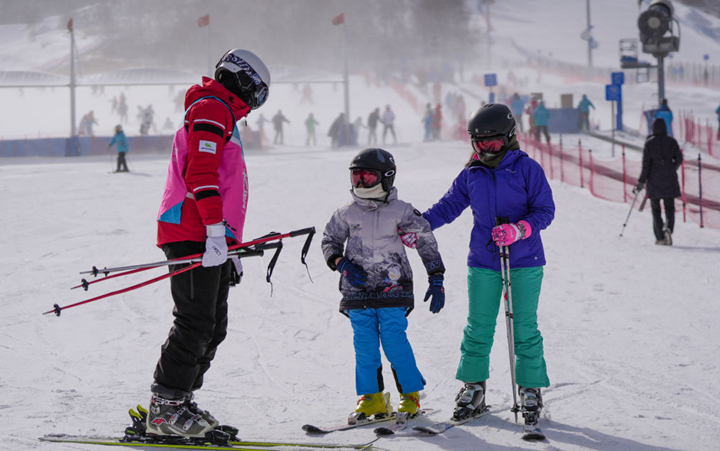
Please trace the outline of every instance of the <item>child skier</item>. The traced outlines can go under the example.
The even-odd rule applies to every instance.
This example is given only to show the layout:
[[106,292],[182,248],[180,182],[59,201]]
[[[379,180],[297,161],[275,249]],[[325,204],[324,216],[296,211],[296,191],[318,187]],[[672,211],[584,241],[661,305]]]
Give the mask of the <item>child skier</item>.
[[353,201],[336,210],[325,229],[322,244],[323,253],[329,267],[341,273],[340,290],[343,296],[339,310],[349,318],[353,329],[356,361],[356,391],[361,397],[353,414],[347,419],[350,424],[365,421],[373,415],[376,420],[392,413],[389,393],[384,393],[380,344],[391,365],[400,397],[398,422],[417,415],[419,408],[419,391],[423,389],[426,382],[417,367],[412,348],[406,336],[407,318],[414,305],[412,271],[398,230],[414,235],[416,242],[405,244],[417,249],[429,276],[429,287],[423,301],[431,300],[430,311],[437,314],[444,305],[443,273],[445,269],[429,224],[411,205],[398,199],[397,189],[393,187],[396,169],[393,156],[383,149],[371,148],[358,152],[350,165]]

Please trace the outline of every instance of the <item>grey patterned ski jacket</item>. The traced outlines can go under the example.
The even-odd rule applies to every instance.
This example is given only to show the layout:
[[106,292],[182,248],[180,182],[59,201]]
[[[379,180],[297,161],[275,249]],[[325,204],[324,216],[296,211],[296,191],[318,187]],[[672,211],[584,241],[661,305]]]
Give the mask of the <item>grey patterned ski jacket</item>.
[[397,188],[393,189],[386,202],[360,198],[351,192],[353,201],[336,210],[325,228],[322,243],[322,250],[327,263],[332,270],[336,270],[335,259],[343,256],[368,273],[367,287],[355,288],[341,274],[339,288],[343,296],[339,311],[368,308],[405,307],[411,310],[414,305],[412,271],[406,252],[398,231],[417,233],[417,250],[428,274],[443,273],[445,269],[439,252],[437,243],[429,224],[411,204],[398,199]]

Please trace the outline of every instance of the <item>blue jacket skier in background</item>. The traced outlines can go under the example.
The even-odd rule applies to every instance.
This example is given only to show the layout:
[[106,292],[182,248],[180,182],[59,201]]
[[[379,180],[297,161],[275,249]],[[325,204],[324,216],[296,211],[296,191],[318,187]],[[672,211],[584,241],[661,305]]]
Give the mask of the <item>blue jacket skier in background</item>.
[[544,105],[544,101],[540,101],[538,107],[534,110],[533,114],[533,118],[535,127],[535,139],[540,142],[540,133],[542,132],[546,138],[546,142],[550,143],[550,138],[547,127],[550,117],[550,113]]
[[672,112],[669,108],[667,99],[662,99],[661,105],[652,118],[660,118],[664,120],[667,128],[667,136],[674,137],[672,127],[673,116]]
[[[398,412],[406,418],[415,416],[419,409],[419,392],[427,384],[417,367],[412,348],[406,336],[407,318],[414,305],[412,270],[405,251],[405,245],[416,248],[429,276],[429,287],[425,296],[425,301],[431,298],[430,308],[433,313],[439,312],[445,301],[443,282],[444,266],[433,234],[428,223],[413,206],[398,199],[397,190],[393,185],[396,169],[393,156],[383,149],[371,148],[358,152],[350,165],[353,201],[336,210],[325,229],[322,242],[323,253],[329,267],[341,273],[340,290],[343,296],[339,310],[349,317],[353,330],[356,365],[356,391],[362,397],[348,420],[351,424],[360,423],[372,416],[376,419],[385,417],[392,412],[389,393],[384,393],[380,344],[391,365],[400,397]],[[416,239],[410,242],[400,236],[404,233],[412,234]]]
[[[444,196],[423,215],[434,230],[457,219],[467,207],[471,207],[473,219],[468,260],[468,281],[469,313],[461,348],[461,357],[456,376],[464,385],[457,397],[454,417],[459,420],[485,410],[486,381],[489,377],[490,356],[503,287],[498,246],[509,246],[514,320],[514,346],[516,358],[515,368],[526,424],[536,427],[542,405],[540,388],[549,386],[543,347],[543,339],[537,325],[537,312],[545,258],[540,232],[553,221],[555,209],[552,192],[541,166],[519,148],[513,115],[505,104],[487,104],[472,114],[468,127],[474,153]],[[505,218],[509,223],[497,226],[495,218]]]
[[109,148],[116,144],[118,153],[117,160],[117,167],[115,172],[129,172],[126,160],[126,155],[128,151],[128,144],[127,139],[122,128],[122,125],[118,124],[115,128],[115,134],[108,145]]
[[589,100],[585,94],[583,94],[582,98],[578,105],[579,115],[579,128],[581,131],[585,131],[589,129],[589,114],[591,106],[594,110],[595,108],[594,104]]

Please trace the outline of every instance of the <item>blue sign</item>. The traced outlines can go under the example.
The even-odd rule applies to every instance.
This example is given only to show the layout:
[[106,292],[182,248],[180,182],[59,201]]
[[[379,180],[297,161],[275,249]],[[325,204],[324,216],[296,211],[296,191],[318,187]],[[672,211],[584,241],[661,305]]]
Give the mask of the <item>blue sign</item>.
[[709,60],[709,54],[705,54],[704,53],[703,58],[705,61]]
[[488,87],[492,87],[497,85],[497,75],[493,73],[494,74],[485,74],[484,77],[485,86]]
[[621,89],[619,85],[612,84],[608,84],[607,86],[606,84],[606,100],[611,101],[620,101],[621,99]]
[[617,85],[623,85],[624,83],[624,72],[612,72],[611,75],[612,84]]

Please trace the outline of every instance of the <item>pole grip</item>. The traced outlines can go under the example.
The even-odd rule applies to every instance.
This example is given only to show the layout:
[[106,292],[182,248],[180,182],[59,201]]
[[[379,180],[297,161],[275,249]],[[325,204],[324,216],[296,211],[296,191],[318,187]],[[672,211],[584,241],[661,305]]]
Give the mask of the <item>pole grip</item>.
[[505,217],[497,216],[495,218],[495,225],[498,226],[504,224],[508,224],[510,223],[509,218]]
[[295,231],[291,231],[289,234],[290,237],[292,237],[309,234],[314,234],[315,232],[315,226],[307,228],[301,229]]

